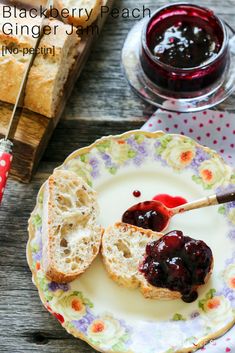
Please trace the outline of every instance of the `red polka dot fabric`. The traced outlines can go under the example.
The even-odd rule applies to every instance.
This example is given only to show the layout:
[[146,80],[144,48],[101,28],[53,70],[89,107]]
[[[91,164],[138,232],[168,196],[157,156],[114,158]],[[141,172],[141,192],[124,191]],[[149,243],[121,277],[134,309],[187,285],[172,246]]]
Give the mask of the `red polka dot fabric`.
[[170,113],[162,110],[158,110],[143,127],[142,130],[151,131],[161,130],[170,133],[177,133],[191,137],[203,145],[205,145],[215,150],[222,155],[222,156],[230,165],[235,158],[235,119],[234,115],[226,112],[213,111],[209,110],[197,113]]
[[[199,143],[218,151],[229,164],[234,164],[235,160],[235,116],[226,112],[210,111],[210,110],[192,114],[170,113],[160,110],[158,110],[146,123],[142,128],[143,131],[153,131],[160,130],[171,133],[177,133],[188,136],[199,142]],[[228,333],[218,339],[211,342],[200,350],[209,353],[235,353],[235,325]]]

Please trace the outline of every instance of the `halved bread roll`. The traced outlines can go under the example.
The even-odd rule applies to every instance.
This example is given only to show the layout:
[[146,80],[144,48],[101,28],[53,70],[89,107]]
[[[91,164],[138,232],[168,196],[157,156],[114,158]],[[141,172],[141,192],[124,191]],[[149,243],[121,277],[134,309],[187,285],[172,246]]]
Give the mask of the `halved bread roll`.
[[63,170],[56,170],[48,180],[44,194],[43,207],[43,223],[42,227],[43,255],[43,268],[48,278],[53,281],[60,283],[66,283],[72,281],[87,269],[99,252],[103,230],[100,225],[97,224],[98,206],[95,192],[81,179],[75,173]]
[[[148,283],[148,282],[144,276],[139,270],[139,266],[143,261],[146,251],[146,245],[149,243],[160,239],[163,235],[162,233],[158,233],[127,224],[123,223],[116,223],[105,230],[102,240],[102,253],[105,266],[111,278],[119,284],[129,288],[137,288],[139,287],[144,297],[154,299],[164,299],[168,300],[173,299],[179,299],[183,296],[180,292],[154,286]],[[211,273],[210,271],[205,279],[205,283],[207,282]],[[213,262],[211,265],[211,271],[213,267]]]
[[175,292],[162,288],[157,288],[149,284],[142,273],[140,273],[139,268],[140,263],[143,259],[145,254],[146,245],[150,242],[157,240],[163,236],[163,234],[144,229],[123,223],[116,223],[105,230],[102,241],[102,253],[105,266],[111,278],[119,284],[129,288],[139,288],[145,297],[155,299],[159,299],[163,298],[168,299],[176,299],[181,297],[180,292]]

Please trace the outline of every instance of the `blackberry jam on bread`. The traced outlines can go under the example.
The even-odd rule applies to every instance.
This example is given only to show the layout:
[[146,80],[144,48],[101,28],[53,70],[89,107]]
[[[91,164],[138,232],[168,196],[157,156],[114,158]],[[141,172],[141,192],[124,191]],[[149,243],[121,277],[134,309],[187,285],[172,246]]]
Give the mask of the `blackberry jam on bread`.
[[184,235],[181,231],[171,231],[160,239],[149,243],[146,247],[146,256],[140,267],[140,270],[150,284],[156,287],[166,288],[173,291],[177,291],[181,293],[183,302],[191,302],[197,299],[197,287],[204,284],[211,272],[213,263],[213,257],[211,249],[201,240],[196,240]]
[[102,250],[103,260],[110,277],[119,284],[131,288],[139,288],[142,293],[146,298],[159,299],[182,299],[187,302],[194,301],[197,297],[197,288],[208,281],[213,267],[213,257],[210,248],[202,241],[193,239],[184,235],[179,231],[173,231],[164,236],[163,234],[124,223],[116,223],[105,230],[102,240]]

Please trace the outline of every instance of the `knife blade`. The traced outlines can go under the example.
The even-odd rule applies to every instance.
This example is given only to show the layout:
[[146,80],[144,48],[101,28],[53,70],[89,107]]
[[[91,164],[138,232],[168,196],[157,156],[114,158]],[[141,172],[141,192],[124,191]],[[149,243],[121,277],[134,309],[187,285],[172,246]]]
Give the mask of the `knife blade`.
[[[12,141],[15,135],[16,130],[19,122],[22,110],[24,99],[26,86],[29,72],[34,61],[41,38],[42,34],[42,31],[46,17],[43,17],[40,23],[39,22],[40,34],[34,44],[30,57],[23,75],[19,90],[13,110],[11,116],[10,120],[5,137],[0,140],[0,205],[2,200],[8,177],[11,166],[11,163],[13,158],[12,153],[12,149],[13,145]],[[47,0],[46,3],[44,0],[45,8],[49,8],[51,0]]]

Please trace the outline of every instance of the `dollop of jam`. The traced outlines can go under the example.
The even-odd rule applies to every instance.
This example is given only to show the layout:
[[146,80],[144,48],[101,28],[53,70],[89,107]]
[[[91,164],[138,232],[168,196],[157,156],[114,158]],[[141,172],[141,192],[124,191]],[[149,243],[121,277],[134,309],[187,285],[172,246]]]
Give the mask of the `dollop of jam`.
[[162,203],[167,207],[169,208],[173,208],[184,204],[188,202],[186,199],[180,196],[173,196],[166,194],[158,194],[154,196],[152,200],[161,202]]
[[152,53],[161,62],[177,68],[192,68],[200,66],[206,63],[215,57],[216,57],[221,48],[221,40],[216,33],[214,29],[202,22],[200,26],[200,18],[197,24],[188,19],[182,17],[181,21],[178,20],[176,15],[176,23],[172,23],[172,19],[169,21],[162,21],[163,23],[158,26],[154,34],[152,35],[150,43],[151,43],[150,48]]
[[173,291],[179,291],[182,295],[182,300],[188,303],[196,300],[198,296],[196,289],[199,286],[205,284],[205,280],[212,267],[213,256],[211,250],[206,243],[200,240],[196,240],[184,235],[181,231],[176,230],[168,233],[158,240],[147,244],[146,249],[146,255],[144,260],[141,264],[139,269],[141,273],[143,273],[148,282],[152,285],[161,288],[166,288]]
[[164,208],[155,201],[144,201],[146,202],[139,203],[135,205],[130,208],[123,214],[122,218],[122,222],[126,223],[147,229],[150,229],[154,231],[160,231],[164,229],[168,223],[169,217]]
[[134,190],[133,192],[133,196],[137,198],[139,198],[141,196],[141,192],[138,190]]

